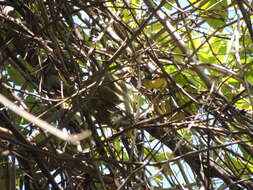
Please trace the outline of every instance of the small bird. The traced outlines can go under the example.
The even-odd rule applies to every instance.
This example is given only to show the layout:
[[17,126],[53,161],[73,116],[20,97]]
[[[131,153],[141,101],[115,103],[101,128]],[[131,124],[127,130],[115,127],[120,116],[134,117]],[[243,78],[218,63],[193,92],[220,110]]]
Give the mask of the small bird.
[[165,77],[163,77],[156,75],[155,77],[151,79],[146,79],[148,78],[143,79],[142,82],[143,86],[149,89],[161,89],[167,86],[167,81]]
[[145,88],[150,89],[161,89],[166,87],[167,86],[167,82],[166,78],[161,75],[161,74],[152,72],[146,67],[142,67],[141,69],[144,73],[144,79],[142,80],[142,84]]
[[51,91],[53,90],[57,91],[58,89],[60,92],[61,88],[61,84],[60,80],[59,75],[56,71],[56,70],[53,69],[53,66],[49,65],[44,72],[44,84],[47,90]]

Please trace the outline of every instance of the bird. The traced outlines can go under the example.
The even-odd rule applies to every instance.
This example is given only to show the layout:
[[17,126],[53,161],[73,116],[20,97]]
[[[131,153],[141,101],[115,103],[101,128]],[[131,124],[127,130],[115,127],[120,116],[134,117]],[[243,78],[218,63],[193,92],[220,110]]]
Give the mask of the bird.
[[147,67],[143,66],[142,68],[141,66],[141,71],[142,70],[144,74],[144,78],[142,80],[142,84],[145,88],[150,89],[162,89],[166,87],[167,85],[167,81],[166,77],[165,77],[160,73],[155,73],[150,71]]
[[167,82],[166,78],[158,75],[155,75],[157,76],[153,76],[155,77],[151,79],[146,78],[145,77],[142,81],[143,86],[148,89],[161,89],[166,87],[167,86]]

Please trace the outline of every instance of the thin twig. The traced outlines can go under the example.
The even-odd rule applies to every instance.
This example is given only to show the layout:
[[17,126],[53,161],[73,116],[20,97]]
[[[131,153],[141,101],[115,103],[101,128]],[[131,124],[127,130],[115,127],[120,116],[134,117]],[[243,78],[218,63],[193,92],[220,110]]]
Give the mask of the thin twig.
[[88,130],[86,130],[78,134],[69,135],[58,129],[54,127],[45,121],[40,119],[28,112],[19,108],[16,104],[13,103],[4,96],[1,93],[0,95],[0,103],[7,107],[11,110],[18,115],[35,124],[39,127],[49,132],[59,138],[66,141],[70,142],[74,144],[80,144],[80,140],[86,139],[87,138],[91,136],[91,132]]

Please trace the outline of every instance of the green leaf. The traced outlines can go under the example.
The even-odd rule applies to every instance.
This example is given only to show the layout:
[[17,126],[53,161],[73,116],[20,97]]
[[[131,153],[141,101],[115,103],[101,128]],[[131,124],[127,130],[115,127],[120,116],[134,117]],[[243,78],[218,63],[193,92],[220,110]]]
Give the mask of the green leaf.
[[246,76],[247,81],[251,84],[253,84],[253,68],[250,68],[246,73],[245,78]]
[[[212,28],[217,29],[221,26],[225,24],[227,24],[226,23],[228,16],[228,9],[225,8],[228,4],[227,0],[218,1],[216,0],[209,0],[211,1],[206,1],[206,3],[200,6],[201,11],[195,11],[200,14],[204,20],[208,21],[207,22]],[[199,3],[196,3],[195,6],[199,6],[202,1],[199,1]],[[192,3],[196,2],[196,0],[190,0],[191,4]]]
[[154,179],[156,183],[161,183],[163,179],[163,176],[159,174],[157,175],[156,175],[152,178]]
[[227,86],[223,86],[221,89],[221,91],[225,97],[226,96],[228,99],[232,99],[234,96],[232,92],[231,94],[231,89]]
[[22,85],[24,84],[26,80],[25,79],[18,70],[16,70],[13,66],[9,66],[7,70],[8,70],[8,75],[9,73],[10,78],[15,85]]
[[250,111],[252,110],[252,106],[251,106],[249,98],[246,98],[238,100],[236,104],[235,103],[236,107],[237,107],[241,109],[242,109]]
[[125,9],[123,9],[122,13],[121,11],[121,16],[124,22],[127,22],[131,20],[132,18],[132,16],[129,10]]
[[178,70],[174,65],[169,65],[171,66],[167,66],[166,65],[165,70],[168,74],[172,74]]
[[212,8],[208,10],[208,15],[207,13],[208,18],[205,19],[209,25],[215,29],[217,29],[221,26],[225,24],[228,17],[228,10],[223,8],[227,6],[227,0],[224,0],[220,2],[217,2],[217,0],[211,0],[207,2],[203,8],[205,9],[209,7],[213,7]]
[[[201,46],[197,54],[201,62],[205,62],[214,63],[218,64],[223,61],[227,50],[227,42],[226,40],[222,40],[215,37],[213,37],[207,42],[209,43],[202,44],[203,42],[198,39],[193,40],[195,47],[197,47],[197,48]],[[211,47],[212,49],[209,48]]]
[[131,0],[131,3],[137,6],[138,5],[140,4],[140,0]]
[[170,3],[165,3],[164,7],[169,10],[172,10],[174,8],[170,5],[176,2],[174,1],[176,0],[171,0]]
[[239,88],[240,84],[240,82],[237,82],[239,81],[233,78],[228,78],[230,79],[227,79],[226,83],[234,87],[235,88]]
[[[153,34],[154,35],[158,33],[163,27],[159,22],[157,22],[153,24],[146,27],[145,29],[145,33],[149,34]],[[158,39],[160,39],[157,41],[161,41],[159,40],[164,39],[164,35],[166,35],[166,32],[163,33],[165,34],[160,35]]]

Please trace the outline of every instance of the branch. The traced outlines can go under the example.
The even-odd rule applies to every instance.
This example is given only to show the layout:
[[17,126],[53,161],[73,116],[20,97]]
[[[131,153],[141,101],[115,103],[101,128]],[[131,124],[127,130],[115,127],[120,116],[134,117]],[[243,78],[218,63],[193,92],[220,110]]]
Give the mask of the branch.
[[82,140],[85,139],[91,136],[91,132],[88,130],[82,132],[78,134],[71,135],[67,134],[60,130],[54,127],[45,121],[38,118],[24,110],[20,109],[17,105],[13,103],[1,94],[0,95],[0,103],[7,107],[11,110],[18,115],[35,124],[42,129],[46,130],[50,133],[59,138],[65,141],[71,142],[71,143],[75,144],[79,144],[81,139]]
[[[182,143],[180,147],[177,147],[177,143],[178,144],[180,140],[177,139],[175,133],[168,134],[165,130],[161,129],[154,129],[156,128],[147,130],[152,136],[160,140],[160,141],[171,149],[177,157],[175,159],[183,158],[192,169],[197,175],[200,175],[201,169],[201,161],[199,155],[199,153],[203,151],[203,150],[198,151],[194,151],[189,147],[187,145],[183,144]],[[240,189],[234,182],[241,179],[236,176],[231,175],[223,169],[219,167],[217,167],[214,163],[210,163],[210,165],[208,169],[210,171],[204,171],[206,177],[219,178],[223,180],[232,190],[240,190]],[[244,183],[242,182],[243,185],[250,188],[250,190],[253,186],[253,183]],[[241,142],[242,141],[237,141],[230,144],[238,143]],[[221,145],[221,147],[224,146],[229,146],[227,145]],[[203,177],[199,177],[200,180]],[[213,149],[220,147],[218,146]],[[208,150],[207,148],[206,151]]]
[[190,51],[187,47],[183,41],[181,37],[176,31],[176,30],[169,21],[169,20],[163,12],[159,10],[157,10],[156,6],[153,2],[152,0],[144,0],[144,1],[149,8],[156,17],[167,31],[170,35],[172,39],[174,39],[176,43],[179,48],[186,56],[189,60],[191,68],[196,72],[205,83],[208,88],[211,89],[213,81],[212,83],[212,81],[204,72],[200,67],[196,65],[198,62],[196,57],[192,55]]

